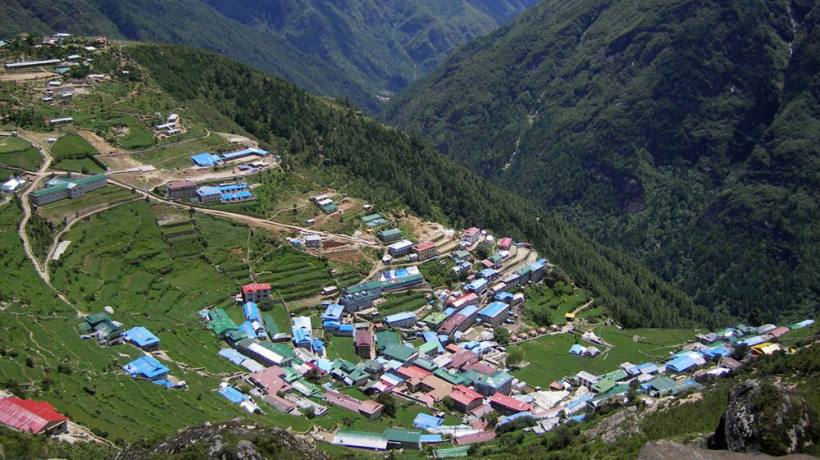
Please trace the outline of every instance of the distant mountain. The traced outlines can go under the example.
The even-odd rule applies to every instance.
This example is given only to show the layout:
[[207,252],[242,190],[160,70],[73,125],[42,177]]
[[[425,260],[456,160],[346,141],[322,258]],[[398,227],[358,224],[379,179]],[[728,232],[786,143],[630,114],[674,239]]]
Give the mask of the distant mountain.
[[114,38],[175,43],[216,51],[280,76],[316,94],[347,97],[359,105],[372,110],[378,107],[377,95],[398,90],[430,70],[447,53],[468,40],[493,31],[536,0],[461,0],[444,2],[437,0],[342,0],[330,1],[308,0],[140,0],[118,1],[95,0],[8,0],[0,3],[0,36],[23,32],[47,33],[53,31],[106,35]]
[[484,176],[561,214],[603,243],[632,253],[662,276],[690,293],[697,303],[742,316],[769,320],[778,316],[817,315],[820,286],[820,211],[817,200],[820,187],[820,16],[819,1],[707,0],[545,0],[502,29],[463,47],[435,71],[398,96],[385,112],[386,119],[398,126],[428,135],[442,152]]

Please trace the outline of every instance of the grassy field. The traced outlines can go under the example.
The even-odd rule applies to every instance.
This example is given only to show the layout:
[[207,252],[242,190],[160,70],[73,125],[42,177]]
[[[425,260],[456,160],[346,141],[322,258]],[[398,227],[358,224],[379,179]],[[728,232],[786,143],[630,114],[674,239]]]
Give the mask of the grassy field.
[[540,316],[540,317],[548,319],[551,324],[556,324],[561,325],[566,323],[564,316],[566,313],[570,312],[587,301],[587,294],[581,289],[574,289],[570,286],[559,283],[553,289],[543,283],[529,287],[525,291],[525,299],[524,310],[528,320],[533,321]]
[[355,363],[361,360],[360,356],[356,355],[353,343],[353,337],[332,336],[332,337],[327,345],[327,355],[328,359],[342,358]]
[[679,345],[694,337],[697,331],[685,329],[681,330],[645,329],[623,330],[608,326],[597,328],[595,332],[614,347],[594,358],[573,356],[568,353],[569,348],[576,342],[576,335],[564,334],[547,336],[518,345],[525,352],[525,361],[530,362],[528,366],[513,372],[516,377],[526,380],[530,385],[546,387],[551,381],[566,376],[570,376],[582,370],[598,374],[617,369],[620,363],[629,361],[635,364],[653,360],[664,360],[671,351],[676,351]]
[[37,170],[43,159],[39,151],[30,145],[30,143],[23,139],[18,137],[0,137],[0,164],[32,171]]
[[384,296],[386,300],[385,302],[378,305],[379,312],[382,317],[396,313],[408,311],[414,311],[426,304],[426,293],[420,292],[407,292],[405,293]]
[[75,199],[67,199],[51,203],[38,207],[38,213],[52,222],[57,223],[62,223],[65,218],[72,219],[91,210],[134,198],[133,193],[123,188],[111,185],[106,185],[105,187],[91,192]]
[[93,146],[77,133],[69,133],[59,138],[51,147],[50,151],[54,159],[52,166],[56,169],[86,173],[95,173],[102,172],[105,170],[92,157],[98,153]]
[[134,158],[144,163],[153,165],[158,168],[171,169],[187,167],[192,165],[190,157],[191,155],[205,151],[213,153],[220,147],[227,147],[229,144],[219,135],[212,133],[198,139],[182,143],[177,143],[169,145],[159,145],[147,151],[134,155]]

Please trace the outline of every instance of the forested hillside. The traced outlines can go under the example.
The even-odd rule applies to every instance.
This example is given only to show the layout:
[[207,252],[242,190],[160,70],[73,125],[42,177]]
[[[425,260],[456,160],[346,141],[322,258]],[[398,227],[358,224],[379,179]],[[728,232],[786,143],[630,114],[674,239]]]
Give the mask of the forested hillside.
[[605,245],[620,248],[639,258],[665,279],[687,291],[698,303],[719,311],[762,320],[818,313],[819,265],[818,259],[818,139],[820,135],[818,1],[688,0],[585,0],[573,2],[545,0],[508,26],[461,49],[433,73],[397,97],[385,117],[397,126],[427,134],[442,152],[484,176],[559,213]]
[[402,89],[411,81],[425,74],[449,52],[466,41],[493,31],[536,0],[464,0],[443,2],[435,0],[389,1],[358,0],[339,1],[287,0],[249,1],[245,0],[137,0],[122,1],[88,0],[9,0],[0,3],[0,37],[23,32],[68,32],[82,34],[100,34],[115,38],[183,44],[221,53],[282,77],[315,94],[349,98],[359,105],[372,110],[378,107],[377,95]]
[[359,115],[355,108],[336,105],[309,95],[289,84],[218,56],[196,50],[171,46],[135,45],[124,49],[128,56],[146,68],[159,85],[183,103],[195,100],[209,104],[264,142],[289,151],[288,160],[293,164],[335,180],[339,188],[377,203],[402,203],[420,215],[443,220],[456,225],[473,224],[511,232],[513,236],[530,240],[544,254],[567,271],[581,285],[590,289],[598,302],[607,308],[625,325],[668,326],[711,322],[714,318],[681,292],[665,283],[623,254],[591,242],[557,216],[542,212],[522,199],[503,191],[440,155],[423,141]]

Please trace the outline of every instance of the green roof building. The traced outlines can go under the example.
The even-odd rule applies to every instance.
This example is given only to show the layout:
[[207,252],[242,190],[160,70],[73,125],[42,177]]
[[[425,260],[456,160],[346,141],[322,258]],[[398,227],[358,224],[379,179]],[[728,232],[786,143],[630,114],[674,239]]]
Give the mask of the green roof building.
[[400,230],[396,228],[387,229],[377,232],[377,236],[382,242],[389,243],[396,241],[402,238],[402,234]]
[[381,353],[381,354],[389,359],[391,359],[405,363],[417,356],[417,351],[411,346],[400,344],[393,344],[386,347]]
[[401,428],[389,428],[384,431],[384,436],[387,440],[389,446],[405,448],[420,449],[421,445],[421,432],[409,430]]

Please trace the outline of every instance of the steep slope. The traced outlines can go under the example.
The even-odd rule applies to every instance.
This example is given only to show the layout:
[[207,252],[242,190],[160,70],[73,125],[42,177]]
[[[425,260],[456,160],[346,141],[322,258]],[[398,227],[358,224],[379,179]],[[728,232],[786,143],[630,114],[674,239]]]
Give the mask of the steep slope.
[[444,2],[437,0],[390,0],[386,1],[366,0],[348,0],[331,2],[319,0],[204,0],[213,8],[245,24],[268,30],[302,51],[321,58],[344,70],[348,77],[375,91],[396,91],[433,68],[443,56],[462,43],[493,31],[527,7],[533,4],[536,0],[460,0]]
[[650,265],[658,274],[688,291],[699,304],[740,315],[771,319],[778,315],[816,314],[818,310],[818,177],[817,154],[812,145],[818,135],[817,86],[817,1],[680,1],[588,0],[573,2],[546,0],[500,31],[465,46],[432,74],[400,95],[386,111],[386,119],[399,126],[428,135],[441,151],[483,175],[561,214],[603,243],[626,250]]
[[264,142],[290,150],[289,160],[329,177],[340,189],[375,202],[401,202],[418,214],[459,224],[479,225],[529,240],[544,254],[567,271],[581,285],[591,290],[596,299],[626,325],[648,325],[663,326],[710,322],[713,318],[679,291],[662,282],[643,267],[617,251],[609,250],[591,242],[557,216],[543,213],[525,201],[489,184],[443,157],[422,141],[363,117],[352,107],[337,106],[311,96],[278,79],[256,72],[247,67],[201,51],[179,47],[142,45],[126,48],[128,55],[146,68],[159,85],[184,104],[193,101],[209,105]]
[[385,91],[396,91],[429,71],[446,54],[464,42],[493,31],[536,0],[464,0],[445,2],[433,0],[392,1],[356,0],[321,1],[309,0],[270,0],[261,2],[242,0],[137,0],[125,2],[98,0],[11,0],[0,3],[0,36],[24,32],[70,32],[84,34],[101,34],[116,38],[183,44],[222,53],[266,71],[274,73],[316,94],[348,98],[371,111],[378,108],[377,96]]

